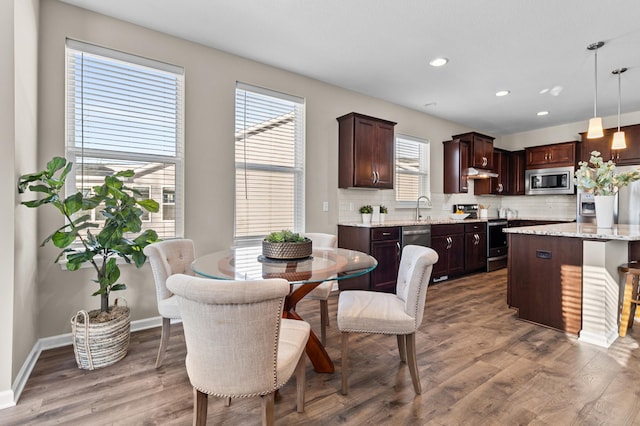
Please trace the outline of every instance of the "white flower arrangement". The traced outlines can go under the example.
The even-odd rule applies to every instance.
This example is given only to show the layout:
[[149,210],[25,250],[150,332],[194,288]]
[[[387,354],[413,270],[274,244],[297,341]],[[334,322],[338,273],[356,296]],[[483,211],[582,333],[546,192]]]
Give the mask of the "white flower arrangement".
[[[610,160],[606,162],[600,157],[601,153],[597,151],[592,151],[589,162],[581,161],[578,163],[580,167],[575,173],[575,185],[587,192],[592,193],[597,196],[604,195],[614,195],[618,192],[619,188],[623,187],[634,181],[640,180],[640,169],[635,170],[628,172],[615,174],[616,164]],[[594,167],[589,167],[590,162]]]

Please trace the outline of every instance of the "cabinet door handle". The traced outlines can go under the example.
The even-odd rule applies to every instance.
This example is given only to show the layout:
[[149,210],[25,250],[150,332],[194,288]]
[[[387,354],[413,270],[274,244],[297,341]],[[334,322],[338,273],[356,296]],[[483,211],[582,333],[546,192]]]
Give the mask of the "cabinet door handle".
[[501,193],[502,191],[503,193],[503,184],[501,183],[499,183],[497,188],[497,192]]
[[399,241],[396,242],[397,250],[397,256],[398,260],[400,259],[401,255],[401,247]]
[[452,246],[452,241],[451,237],[447,237],[446,239],[447,243],[446,249],[450,249]]
[[389,232],[383,232],[382,235],[385,236],[389,236],[392,234]]
[[545,153],[544,158],[545,161],[548,160],[548,153]]
[[488,162],[487,157],[484,157],[483,155],[482,160],[482,166],[484,166],[482,167],[487,166]]

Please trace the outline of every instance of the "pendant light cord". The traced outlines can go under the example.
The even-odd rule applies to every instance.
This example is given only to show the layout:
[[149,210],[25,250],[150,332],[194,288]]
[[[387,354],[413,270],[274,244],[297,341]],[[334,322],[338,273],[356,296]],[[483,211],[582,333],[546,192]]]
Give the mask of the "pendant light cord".
[[594,85],[594,117],[597,117],[597,97],[598,93],[597,86],[597,63],[598,49],[596,48],[594,52],[595,57],[594,64],[595,69],[594,76],[595,74]]
[[621,75],[623,71],[619,69],[618,76],[618,128],[618,132],[620,132],[620,123],[621,103]]

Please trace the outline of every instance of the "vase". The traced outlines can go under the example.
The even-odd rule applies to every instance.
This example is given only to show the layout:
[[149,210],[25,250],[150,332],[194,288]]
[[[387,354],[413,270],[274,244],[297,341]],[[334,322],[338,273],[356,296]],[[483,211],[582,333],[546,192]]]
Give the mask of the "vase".
[[380,213],[380,221],[378,221],[382,224],[386,223],[385,222],[385,219],[387,214],[385,213]]
[[372,214],[370,213],[363,213],[362,216],[362,220],[363,224],[370,224],[371,222]]
[[596,222],[597,228],[612,228],[614,220],[614,209],[615,195],[604,195],[602,196],[594,196],[596,215]]

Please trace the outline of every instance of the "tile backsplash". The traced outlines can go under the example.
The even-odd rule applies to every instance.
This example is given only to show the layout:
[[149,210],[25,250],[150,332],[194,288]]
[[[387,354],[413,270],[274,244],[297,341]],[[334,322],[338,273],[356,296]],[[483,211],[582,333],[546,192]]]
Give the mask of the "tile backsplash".
[[[570,220],[576,217],[576,195],[526,196],[495,196],[467,194],[446,194],[432,193],[430,198],[433,206],[431,209],[426,209],[421,202],[421,213],[423,217],[428,216],[435,219],[448,217],[453,205],[462,203],[469,204],[477,203],[489,206],[489,217],[498,217],[498,208],[509,208],[517,213],[517,217],[532,219],[547,219]],[[396,207],[395,190],[342,189],[338,189],[339,217],[339,223],[352,223],[361,221],[360,207],[365,204],[386,206],[389,212],[386,218],[387,221],[410,220],[415,217],[415,204],[408,208]]]

